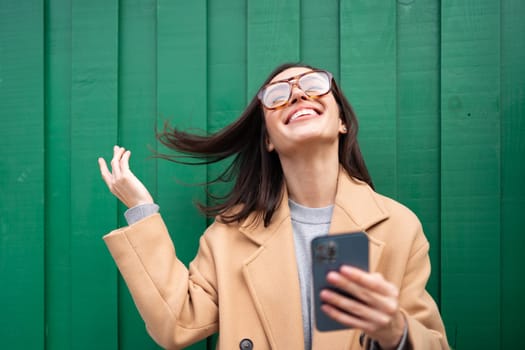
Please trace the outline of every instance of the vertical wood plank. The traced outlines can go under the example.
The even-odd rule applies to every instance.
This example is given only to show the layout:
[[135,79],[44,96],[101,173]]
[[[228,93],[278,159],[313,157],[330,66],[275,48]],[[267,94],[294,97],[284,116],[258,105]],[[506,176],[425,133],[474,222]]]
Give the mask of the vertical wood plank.
[[[157,160],[151,157],[151,149],[156,147],[155,128],[157,113],[157,79],[156,30],[157,0],[148,0],[146,1],[123,1],[120,8],[119,19],[119,117],[118,135],[119,144],[132,151],[130,165],[133,172],[146,186],[154,198],[157,198],[156,191]],[[144,322],[139,314],[128,290],[123,280],[119,279],[118,297],[119,303],[119,348],[124,349],[160,349],[147,333]],[[118,216],[119,226],[125,226],[126,222],[123,216],[124,206],[120,205]]]
[[[189,130],[205,132],[207,128],[207,21],[207,8],[205,0],[201,0],[189,2],[180,0],[159,0],[157,13],[158,19],[157,26],[158,64],[157,79],[159,124],[160,128],[167,119],[176,127]],[[192,260],[197,251],[199,238],[206,228],[207,220],[192,204],[195,200],[204,201],[204,189],[196,184],[204,183],[207,179],[206,166],[192,166],[176,164],[159,160],[157,177],[158,187],[157,199],[162,214],[170,231],[180,259],[187,264]],[[201,342],[191,347],[191,349],[205,349],[205,343]],[[159,148],[160,152],[167,152],[166,148]]]
[[340,29],[339,16],[339,0],[320,1],[314,0],[304,0],[301,2],[300,15],[301,61],[307,64],[324,69],[329,70],[339,82],[339,60],[340,56],[339,51],[340,42],[339,33]]
[[360,127],[359,139],[361,148],[367,165],[377,190],[386,195],[396,198],[397,170],[397,151],[396,138],[397,134],[396,105],[396,3],[391,1],[373,0],[342,0],[340,14],[341,18],[340,47],[341,78],[342,86],[357,115]]
[[112,146],[116,143],[118,106],[117,100],[118,10],[118,3],[101,0],[87,1],[76,0],[72,2],[72,69],[71,116],[71,210],[72,318],[71,349],[115,349],[118,343],[117,320],[117,275],[115,266],[101,238],[103,234],[117,227],[116,212],[116,199],[105,189],[97,165],[97,156],[105,156],[107,160],[112,154]]
[[[208,102],[208,133],[216,132],[239,117],[246,105],[246,0],[230,0],[225,2],[210,1],[208,5]],[[225,168],[227,162],[222,162],[208,166],[208,181],[216,179]],[[213,193],[222,195],[231,189],[231,184],[214,184],[207,189]]]
[[398,2],[397,60],[397,108],[398,120],[396,141],[397,145],[397,187],[398,199],[416,213],[421,221],[426,235],[430,243],[430,254],[432,266],[432,272],[427,289],[439,303],[440,242],[440,157],[439,72],[439,3],[433,0],[416,1]]
[[442,276],[442,311],[448,329],[451,345],[457,348],[484,349],[498,349],[501,334],[500,321],[500,234],[500,86],[500,1],[487,0],[472,2],[461,2],[445,0],[441,2],[442,22],[442,96],[441,100],[442,120],[442,251],[443,255]]
[[501,102],[502,113],[501,128],[501,209],[502,213],[501,220],[501,336],[500,349],[520,349],[525,348],[522,326],[523,310],[525,310],[525,281],[523,277],[522,268],[525,264],[523,252],[525,248],[525,236],[522,232],[522,219],[525,212],[525,165],[523,161],[525,157],[525,40],[525,22],[523,18],[525,11],[525,2],[519,0],[501,1],[502,20],[501,27]]
[[44,47],[43,26],[44,10],[42,1],[24,1],[0,1],[0,114],[2,122],[0,133],[0,195],[0,279],[2,287],[0,289],[0,349],[20,349],[24,348],[43,349],[44,335],[44,140]]
[[71,99],[71,2],[67,0],[51,0],[46,2],[45,33],[46,80],[45,85],[45,159],[46,175],[45,179],[46,207],[45,277],[46,283],[46,330],[45,349],[69,349],[71,345],[71,253],[70,249],[71,245],[71,207],[70,160]]
[[300,4],[299,0],[288,1],[272,0],[261,1],[257,0],[249,0],[247,10],[247,92],[247,101],[251,100],[256,93],[267,76],[276,66],[286,62],[297,62],[300,57],[300,29],[299,24]]
[[242,0],[230,0],[226,2],[219,2],[213,1],[209,3],[208,16],[208,132],[215,132],[235,120],[242,112],[246,105],[246,58],[247,54],[246,45],[247,36],[246,29],[246,2]]

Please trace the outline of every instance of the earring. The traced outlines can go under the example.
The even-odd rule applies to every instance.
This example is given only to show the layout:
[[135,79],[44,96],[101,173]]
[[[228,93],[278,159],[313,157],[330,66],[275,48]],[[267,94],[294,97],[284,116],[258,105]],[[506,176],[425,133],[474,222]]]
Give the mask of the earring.
[[347,128],[346,125],[343,125],[343,133],[346,133],[347,132]]

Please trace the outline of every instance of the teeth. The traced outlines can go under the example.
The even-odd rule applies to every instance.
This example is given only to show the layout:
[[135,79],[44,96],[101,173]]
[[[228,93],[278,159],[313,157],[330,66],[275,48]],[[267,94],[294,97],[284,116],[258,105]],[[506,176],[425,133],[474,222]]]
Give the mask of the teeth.
[[290,121],[292,121],[304,115],[316,114],[316,112],[312,109],[302,109],[293,114],[289,120]]

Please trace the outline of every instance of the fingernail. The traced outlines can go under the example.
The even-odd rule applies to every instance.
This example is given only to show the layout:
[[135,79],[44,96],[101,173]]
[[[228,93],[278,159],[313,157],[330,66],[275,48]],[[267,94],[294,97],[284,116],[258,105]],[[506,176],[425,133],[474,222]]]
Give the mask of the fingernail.
[[338,280],[339,276],[339,274],[338,273],[334,271],[330,271],[326,276],[326,280],[329,282],[334,282]]
[[355,270],[355,268],[351,266],[347,265],[343,265],[340,270],[343,273],[348,274],[352,274]]
[[320,299],[320,300],[325,301],[327,297],[326,295],[327,294],[323,292],[325,291],[321,291],[319,295]]

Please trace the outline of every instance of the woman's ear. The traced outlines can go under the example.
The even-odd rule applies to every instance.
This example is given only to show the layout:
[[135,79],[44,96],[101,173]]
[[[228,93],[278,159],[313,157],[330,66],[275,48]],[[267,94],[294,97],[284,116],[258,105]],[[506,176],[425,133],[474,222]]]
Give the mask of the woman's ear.
[[274,150],[275,148],[273,144],[270,140],[268,136],[267,135],[265,139],[266,143],[266,147],[268,151],[269,152],[275,151]]
[[343,134],[346,134],[348,131],[347,127],[343,122],[341,119],[340,123],[339,132]]
[[348,133],[348,129],[345,123],[343,114],[341,110],[341,106],[339,106],[339,131],[341,134],[345,134]]

